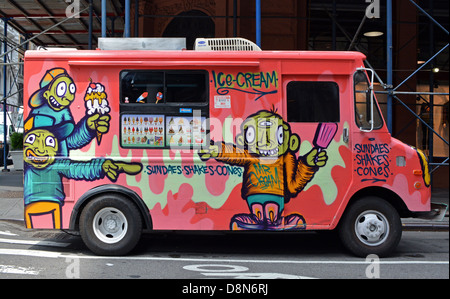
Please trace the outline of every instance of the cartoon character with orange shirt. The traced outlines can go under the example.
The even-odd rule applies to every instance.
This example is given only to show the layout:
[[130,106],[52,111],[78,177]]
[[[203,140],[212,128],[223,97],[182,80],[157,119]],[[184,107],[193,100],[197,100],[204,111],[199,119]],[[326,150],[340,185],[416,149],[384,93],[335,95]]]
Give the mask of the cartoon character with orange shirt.
[[[231,230],[251,230],[303,229],[307,226],[304,217],[298,214],[293,214],[283,217],[284,205],[292,198],[298,195],[312,178],[317,170],[325,165],[328,159],[325,149],[328,145],[322,146],[314,141],[315,147],[306,155],[297,159],[295,154],[300,149],[300,137],[296,134],[291,132],[290,126],[274,111],[262,110],[248,117],[241,126],[241,132],[236,138],[237,147],[220,141],[219,145],[211,144],[209,148],[201,151],[199,155],[202,160],[213,158],[226,164],[244,167],[243,176],[243,183],[241,191],[242,197],[248,204],[251,214],[237,214],[232,217],[230,225]],[[332,124],[333,128],[328,134],[329,143],[334,136],[336,124]]]

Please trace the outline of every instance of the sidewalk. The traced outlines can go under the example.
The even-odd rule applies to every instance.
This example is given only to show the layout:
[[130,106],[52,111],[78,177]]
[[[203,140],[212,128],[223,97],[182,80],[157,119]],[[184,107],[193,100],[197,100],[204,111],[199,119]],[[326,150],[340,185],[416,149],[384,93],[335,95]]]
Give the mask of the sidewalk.
[[[9,172],[4,172],[0,171],[0,220],[16,220],[23,221],[23,172],[14,170],[13,165],[8,165]],[[418,230],[422,229],[431,230],[448,230],[449,224],[448,209],[447,213],[442,221],[435,221],[412,218],[401,219],[405,229]],[[449,204],[449,189],[434,189],[432,193],[432,203],[440,203]]]
[[8,165],[9,172],[3,172],[5,166],[1,166],[0,173],[0,220],[16,220],[23,221],[23,171],[16,171],[12,165]]

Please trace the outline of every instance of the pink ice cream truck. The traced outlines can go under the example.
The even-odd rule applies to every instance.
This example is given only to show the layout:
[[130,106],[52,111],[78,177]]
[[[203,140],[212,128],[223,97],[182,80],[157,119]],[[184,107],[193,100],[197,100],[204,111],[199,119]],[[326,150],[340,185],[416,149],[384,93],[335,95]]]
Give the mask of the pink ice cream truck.
[[200,39],[196,50],[103,50],[27,51],[25,55],[24,91],[25,106],[24,137],[24,205],[26,227],[34,229],[66,229],[79,231],[87,247],[99,255],[124,255],[134,248],[144,230],[238,231],[286,231],[337,230],[345,246],[358,257],[373,254],[383,256],[392,252],[400,241],[402,232],[401,217],[413,217],[430,210],[430,177],[426,158],[421,151],[390,136],[374,95],[370,69],[364,68],[365,55],[355,52],[280,51],[245,50],[238,48],[214,49],[213,44],[235,45],[226,39]]

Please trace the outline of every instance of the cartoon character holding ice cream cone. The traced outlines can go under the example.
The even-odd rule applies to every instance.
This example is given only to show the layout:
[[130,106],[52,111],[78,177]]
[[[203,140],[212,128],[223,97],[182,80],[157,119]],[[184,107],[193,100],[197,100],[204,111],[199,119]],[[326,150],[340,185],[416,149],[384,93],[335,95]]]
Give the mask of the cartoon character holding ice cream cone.
[[136,175],[141,171],[142,167],[140,163],[122,162],[104,158],[95,158],[88,161],[77,161],[69,159],[69,151],[81,148],[88,144],[96,137],[100,144],[102,135],[109,131],[110,111],[104,86],[98,83],[89,84],[85,96],[86,114],[76,124],[69,107],[75,100],[77,88],[74,81],[64,68],[54,68],[46,71],[39,84],[39,89],[32,94],[29,100],[30,113],[24,123],[24,190],[25,212],[27,228],[32,226],[32,216],[47,214],[52,214],[54,228],[62,228],[62,207],[66,197],[63,185],[62,178],[91,181],[106,177],[115,182],[119,174]]
[[69,155],[69,151],[73,149],[79,149],[90,143],[94,137],[101,138],[99,135],[106,133],[109,129],[109,108],[104,88],[101,84],[102,90],[95,85],[95,93],[92,92],[90,104],[87,114],[76,124],[70,110],[70,105],[74,102],[77,88],[74,81],[64,68],[54,68],[46,71],[39,84],[39,89],[32,94],[28,102],[30,108],[30,112],[28,117],[24,124],[24,129],[44,127],[53,127],[58,128],[60,137],[59,140],[60,143],[58,155],[64,157]]

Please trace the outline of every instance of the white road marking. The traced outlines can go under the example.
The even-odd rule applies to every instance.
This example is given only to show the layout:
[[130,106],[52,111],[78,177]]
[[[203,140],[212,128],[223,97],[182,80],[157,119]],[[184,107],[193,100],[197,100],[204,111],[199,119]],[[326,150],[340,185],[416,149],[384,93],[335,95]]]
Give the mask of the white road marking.
[[[229,263],[245,263],[268,264],[336,264],[359,265],[366,265],[371,263],[364,260],[310,260],[279,260],[237,259],[226,259],[204,258],[181,258],[159,257],[137,256],[104,256],[84,255],[64,254],[66,253],[48,251],[34,250],[8,249],[0,249],[0,255],[16,255],[49,258],[67,258],[90,259],[124,260],[157,261],[190,262],[205,262],[214,263],[218,262]],[[388,260],[380,260],[379,263],[386,265],[417,265],[424,264],[445,265],[449,265],[449,261],[434,261]]]
[[56,258],[61,257],[62,254],[58,252],[41,251],[37,250],[33,250],[13,249],[8,249],[0,248],[0,255],[9,255],[28,256],[35,257],[52,258]]
[[38,275],[42,269],[38,269],[31,267],[20,267],[12,265],[0,265],[0,273],[7,274],[11,274],[34,275]]
[[49,246],[52,247],[66,247],[70,245],[70,243],[57,242],[49,241],[40,241],[26,240],[12,239],[8,239],[0,238],[0,243],[16,244],[27,245]]
[[[195,258],[183,258],[157,257],[135,256],[125,256],[121,257],[115,256],[91,256],[87,255],[85,256],[76,256],[77,258],[84,259],[106,259],[129,260],[142,260],[165,261],[201,262],[213,262],[236,263],[249,263],[272,264],[345,264],[366,265],[370,263],[365,260],[345,261],[347,260],[310,260],[312,261],[304,260],[275,260],[241,259],[235,259]],[[412,261],[408,260],[402,261],[390,261],[380,260],[379,264],[437,264],[448,265],[450,261]],[[75,257],[72,255],[64,255],[63,253],[62,257]]]
[[8,231],[0,231],[0,235],[13,236],[17,236],[17,234],[12,233]]
[[249,268],[241,266],[232,265],[210,264],[203,264],[199,265],[187,265],[182,268],[189,271],[193,271],[200,272],[203,276],[214,277],[244,279],[315,279],[312,277],[302,276],[296,275],[277,273],[256,273],[248,272]]

